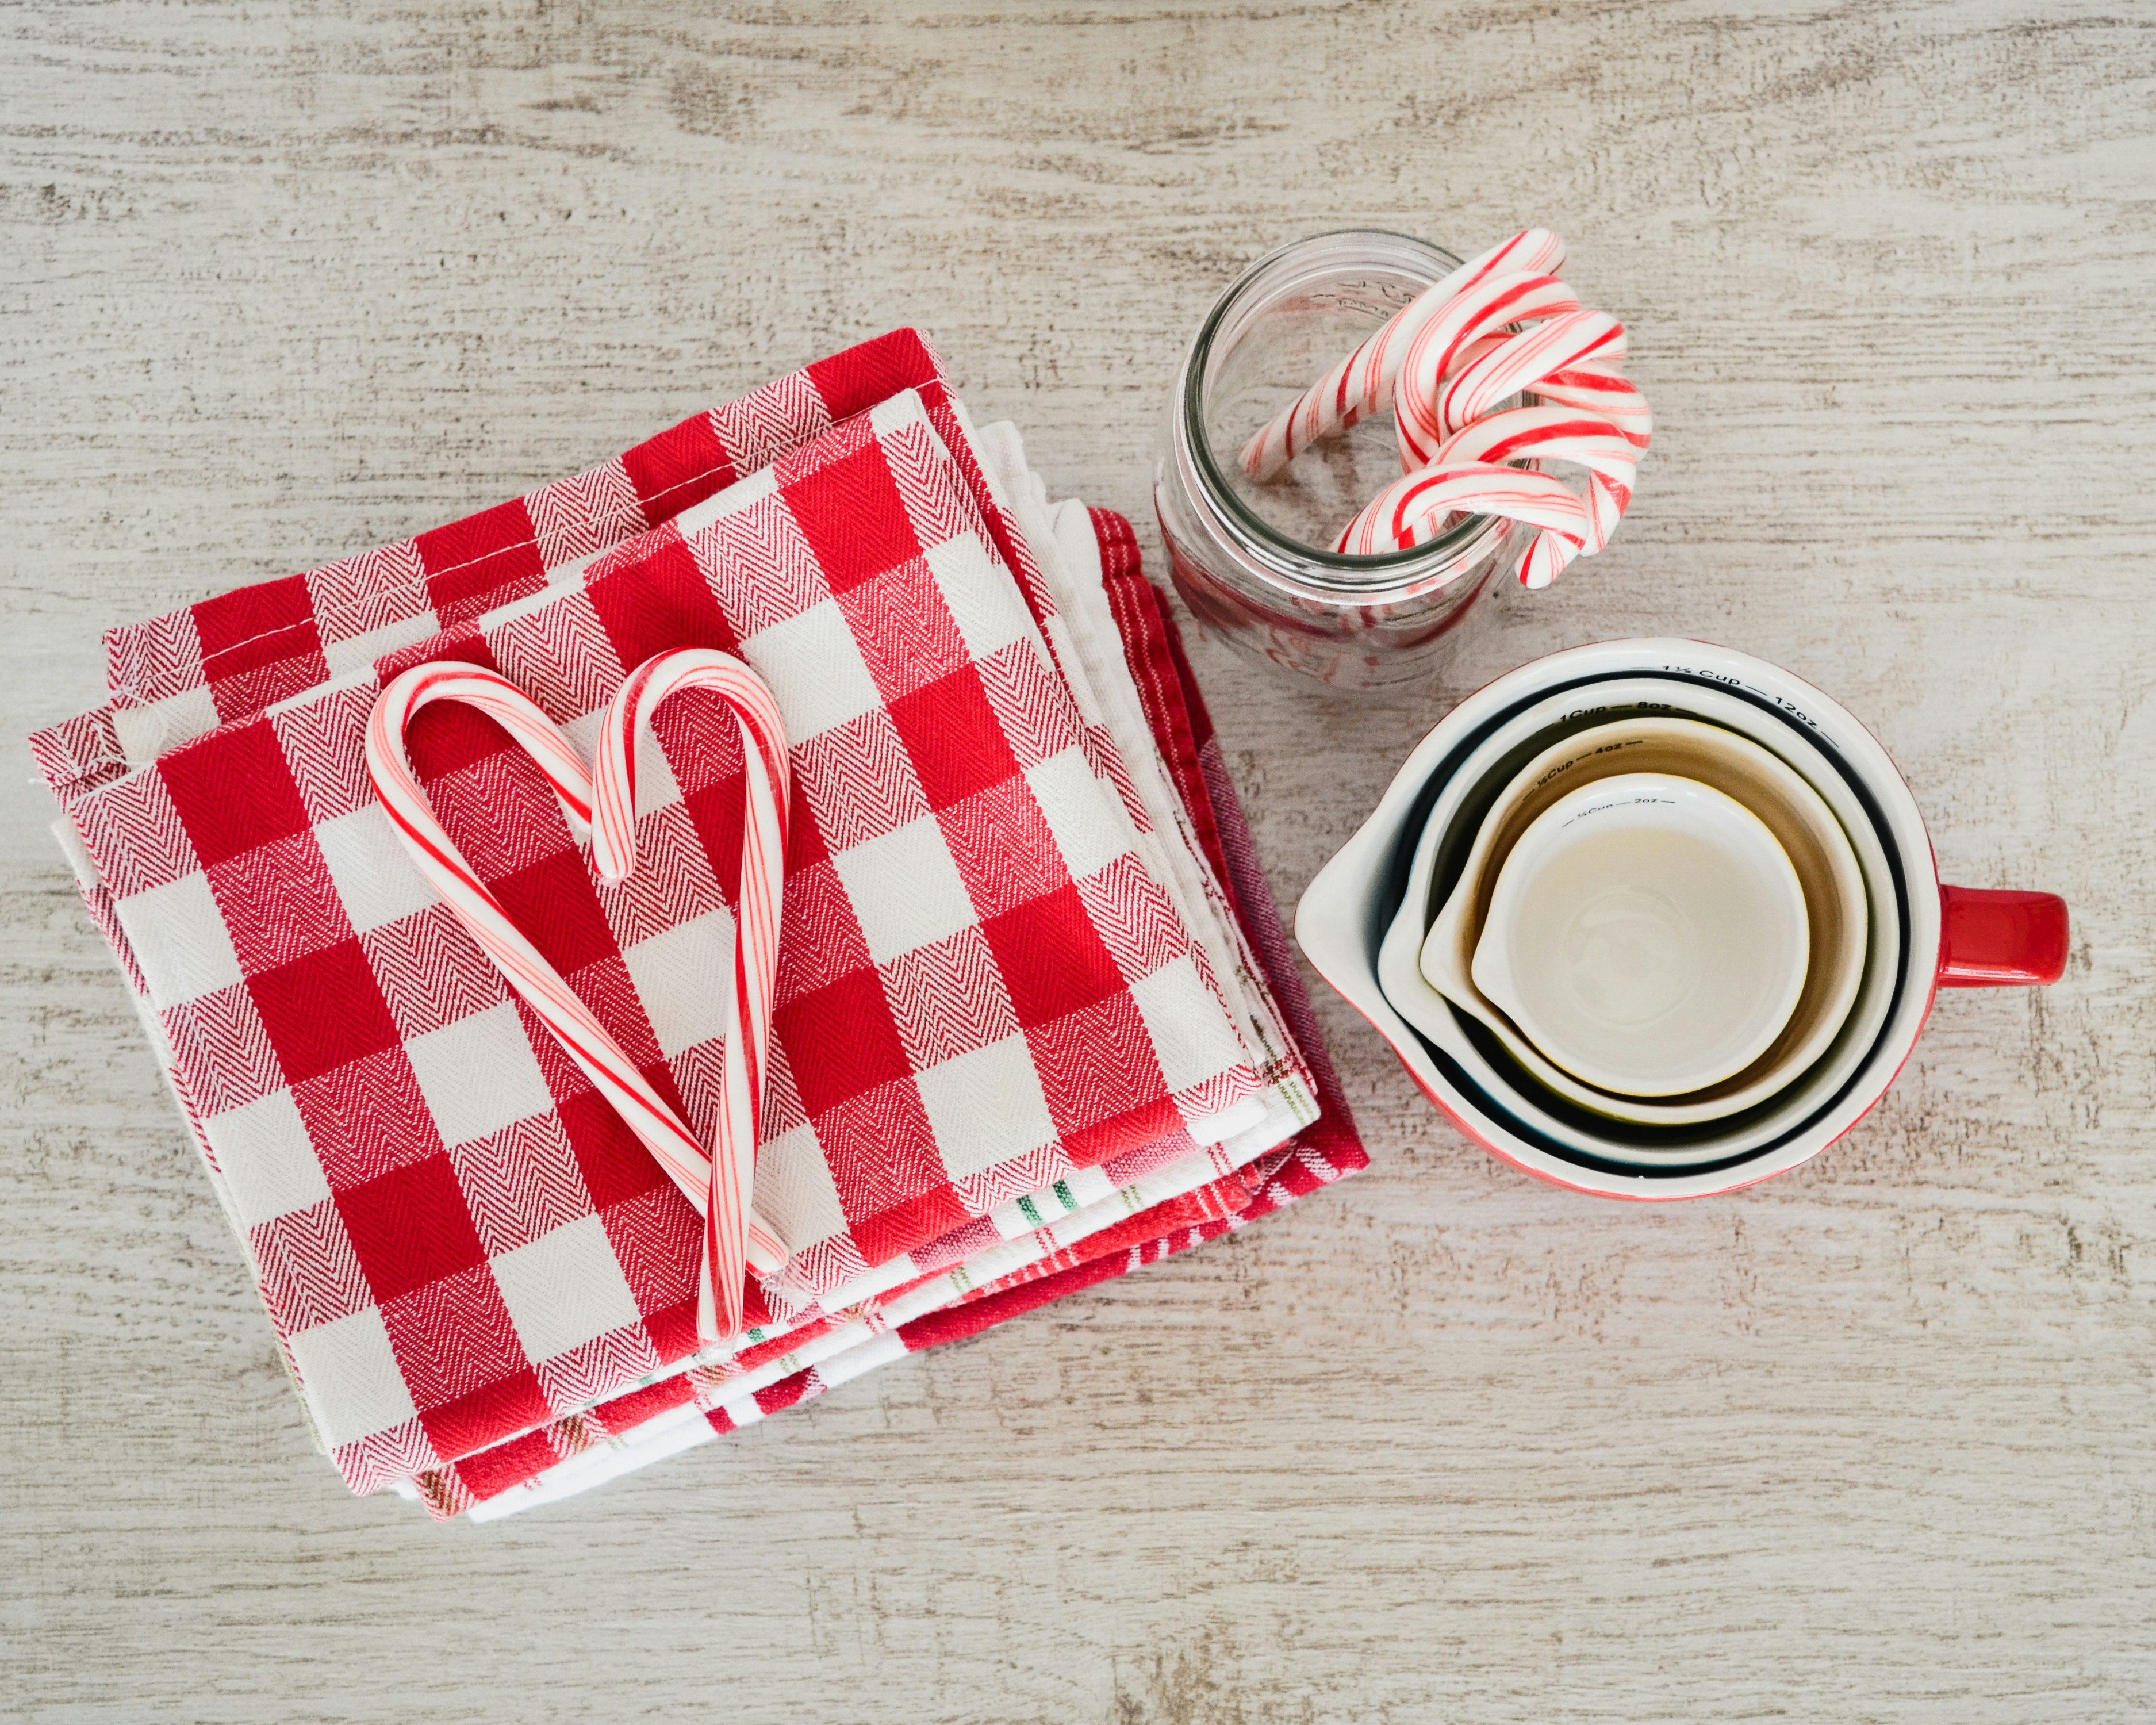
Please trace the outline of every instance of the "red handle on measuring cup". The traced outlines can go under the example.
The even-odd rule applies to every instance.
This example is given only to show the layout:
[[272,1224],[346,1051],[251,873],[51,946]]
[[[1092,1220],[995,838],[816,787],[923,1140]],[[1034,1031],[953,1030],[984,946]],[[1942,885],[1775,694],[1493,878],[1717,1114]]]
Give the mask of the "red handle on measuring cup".
[[2049,985],[2060,980],[2066,965],[2070,934],[2068,907],[2061,897],[2042,892],[1966,888],[1941,884],[1943,916],[1937,984],[1942,988]]

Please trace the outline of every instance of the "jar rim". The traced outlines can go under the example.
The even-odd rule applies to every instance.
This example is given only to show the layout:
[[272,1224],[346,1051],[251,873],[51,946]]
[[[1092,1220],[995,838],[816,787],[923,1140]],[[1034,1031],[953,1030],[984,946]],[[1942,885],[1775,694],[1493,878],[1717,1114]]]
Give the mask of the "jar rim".
[[1221,295],[1200,326],[1185,359],[1178,423],[1179,440],[1188,451],[1206,501],[1245,547],[1272,564],[1283,557],[1301,566],[1277,572],[1298,582],[1360,593],[1425,578],[1435,567],[1463,557],[1477,542],[1505,525],[1490,515],[1471,515],[1432,541],[1404,549],[1368,555],[1340,553],[1293,538],[1263,519],[1236,494],[1214,454],[1204,423],[1205,375],[1214,342],[1233,310],[1282,259],[1327,242],[1367,240],[1409,246],[1431,257],[1440,267],[1432,283],[1462,262],[1441,248],[1409,234],[1373,228],[1331,230],[1287,243],[1255,259]]

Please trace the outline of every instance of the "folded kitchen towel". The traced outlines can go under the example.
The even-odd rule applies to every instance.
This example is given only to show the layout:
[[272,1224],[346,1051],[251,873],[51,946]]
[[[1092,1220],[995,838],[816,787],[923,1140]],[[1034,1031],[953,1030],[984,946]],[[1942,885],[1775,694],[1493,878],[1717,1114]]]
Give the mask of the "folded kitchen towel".
[[[84,840],[86,896],[137,980],[321,1431],[356,1489],[445,1468],[690,1364],[726,1383],[753,1368],[690,1355],[684,1205],[397,857],[355,768],[357,728],[382,675],[426,658],[466,658],[501,668],[573,731],[646,652],[685,644],[739,650],[770,680],[786,714],[804,805],[790,862],[775,1092],[757,1180],[795,1252],[761,1289],[750,1353],[818,1330],[842,1337],[872,1301],[921,1312],[1067,1253],[1144,1204],[1229,1204],[1210,1185],[1268,1152],[1315,1116],[1308,1077],[1250,957],[1187,800],[1162,800],[1169,774],[1118,657],[1056,604],[1052,536],[1015,525],[1040,500],[1009,495],[1023,460],[1004,452],[1000,500],[923,344],[901,333],[715,412],[608,469],[513,506],[535,530],[521,549],[467,525],[226,604],[113,636],[114,704],[38,739],[38,755]],[[642,842],[668,861],[643,893],[596,888],[546,797],[485,721],[452,711],[414,727],[413,749],[451,830],[560,968],[708,1128],[732,858],[739,844],[737,760],[708,714],[662,723],[654,773],[668,783]],[[733,447],[778,458],[717,490],[740,463],[711,458],[722,424]],[[859,379],[891,392],[845,420],[829,411]],[[336,675],[358,640],[390,657]],[[953,1263],[965,1287],[929,1286]],[[590,504],[573,532],[565,496]]]
[[1136,538],[1122,516],[1065,506],[1057,513],[1058,539],[1096,562],[1152,734],[1188,805],[1192,823],[1300,1042],[1308,1055],[1325,1111],[1284,1148],[1207,1189],[1142,1210],[1124,1221],[912,1321],[860,1321],[787,1349],[776,1370],[738,1375],[693,1370],[399,1487],[441,1516],[462,1510],[483,1521],[559,1501],[814,1397],[904,1353],[971,1336],[1025,1312],[1235,1230],[1367,1164],[1256,859],[1206,711],[1170,620],[1140,573]]
[[[1088,584],[1106,603],[1154,751],[1174,782],[1194,838],[1310,1060],[1325,1111],[1284,1148],[1182,1197],[1152,1204],[1096,1233],[1079,1235],[991,1282],[974,1280],[988,1267],[978,1256],[937,1286],[924,1286],[846,1321],[797,1330],[724,1365],[680,1374],[399,1486],[438,1516],[465,1511],[489,1520],[572,1496],[819,1394],[905,1353],[967,1337],[1053,1300],[1220,1236],[1366,1164],[1256,859],[1206,712],[1167,614],[1142,576],[1136,538],[1122,516],[1065,504],[1054,515],[1055,537],[1081,595]],[[1136,1186],[1118,1196],[1140,1202]]]

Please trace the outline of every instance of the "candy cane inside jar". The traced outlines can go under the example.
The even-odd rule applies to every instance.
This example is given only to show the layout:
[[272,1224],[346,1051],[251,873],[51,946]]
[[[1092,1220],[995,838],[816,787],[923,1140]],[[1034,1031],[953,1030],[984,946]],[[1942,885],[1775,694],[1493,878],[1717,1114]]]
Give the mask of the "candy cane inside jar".
[[[1575,557],[1602,550],[1630,496],[1639,455],[1649,443],[1651,421],[1644,400],[1622,374],[1629,345],[1624,327],[1606,313],[1584,306],[1567,284],[1549,275],[1502,268],[1515,254],[1562,254],[1543,230],[1530,229],[1426,291],[1357,352],[1404,347],[1389,391],[1404,477],[1382,489],[1341,532],[1337,550],[1369,556],[1424,543],[1455,518],[1495,512],[1538,528],[1519,572],[1524,585],[1543,587]],[[1245,447],[1245,469],[1254,475],[1278,471],[1306,431],[1305,446],[1327,430],[1317,408],[1337,394],[1342,406],[1332,429],[1342,431],[1381,402],[1377,367],[1350,358],[1261,429]],[[1588,475],[1576,512],[1546,470],[1550,463],[1578,464]],[[1350,387],[1360,383],[1368,398],[1349,402]]]
[[1519,524],[1492,516],[1457,526],[1404,551],[1368,558],[1335,549],[1341,526],[1399,472],[1389,409],[1363,412],[1336,432],[1322,423],[1315,444],[1298,450],[1281,481],[1257,481],[1243,467],[1243,448],[1251,434],[1435,284],[1460,270],[1461,261],[1419,239],[1369,229],[1301,240],[1258,261],[1222,295],[1196,333],[1167,407],[1156,473],[1155,501],[1174,584],[1209,633],[1253,659],[1339,688],[1409,684],[1428,675],[1471,630],[1490,586],[1511,570],[1529,535]]
[[[1513,571],[1534,585],[1604,545],[1630,496],[1650,426],[1645,403],[1623,376],[1623,334],[1563,281],[1563,249],[1554,235],[1532,228],[1463,264],[1425,243],[1373,230],[1321,235],[1261,259],[1223,295],[1199,331],[1177,381],[1156,475],[1155,499],[1176,586],[1210,632],[1250,655],[1337,685],[1368,687],[1426,676],[1464,639],[1495,576]],[[1409,511],[1388,536],[1362,518],[1442,447],[1449,459],[1514,467],[1481,497],[1456,470],[1419,491],[1426,510]],[[1569,316],[1576,351],[1554,344],[1535,388],[1486,398],[1481,387],[1522,369],[1506,341]],[[1475,421],[1529,408],[1567,409],[1562,422],[1507,422],[1501,454],[1469,448]],[[1460,410],[1474,403],[1466,424],[1445,419],[1446,387]],[[1532,477],[1555,473],[1573,501]],[[1527,515],[1489,512],[1518,501]]]

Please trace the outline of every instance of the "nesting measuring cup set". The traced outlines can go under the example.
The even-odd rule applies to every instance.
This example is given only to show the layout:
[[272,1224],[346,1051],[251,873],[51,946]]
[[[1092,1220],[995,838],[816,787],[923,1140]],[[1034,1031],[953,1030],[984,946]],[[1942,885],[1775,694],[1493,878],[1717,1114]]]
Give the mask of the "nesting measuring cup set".
[[1630,1199],[1673,1199],[1732,1190],[1798,1166],[1835,1141],[1881,1098],[1913,1049],[1938,987],[2051,983],[2064,972],[2067,907],[2050,894],[1979,891],[1942,885],[1915,798],[1880,744],[1841,706],[1789,673],[1725,647],[1651,639],[1585,646],[1525,665],[1461,702],[1417,747],[1365,824],[1312,883],[1297,911],[1297,936],[1316,968],[1383,1034],[1424,1092],[1469,1136],[1522,1170],[1580,1190]]

